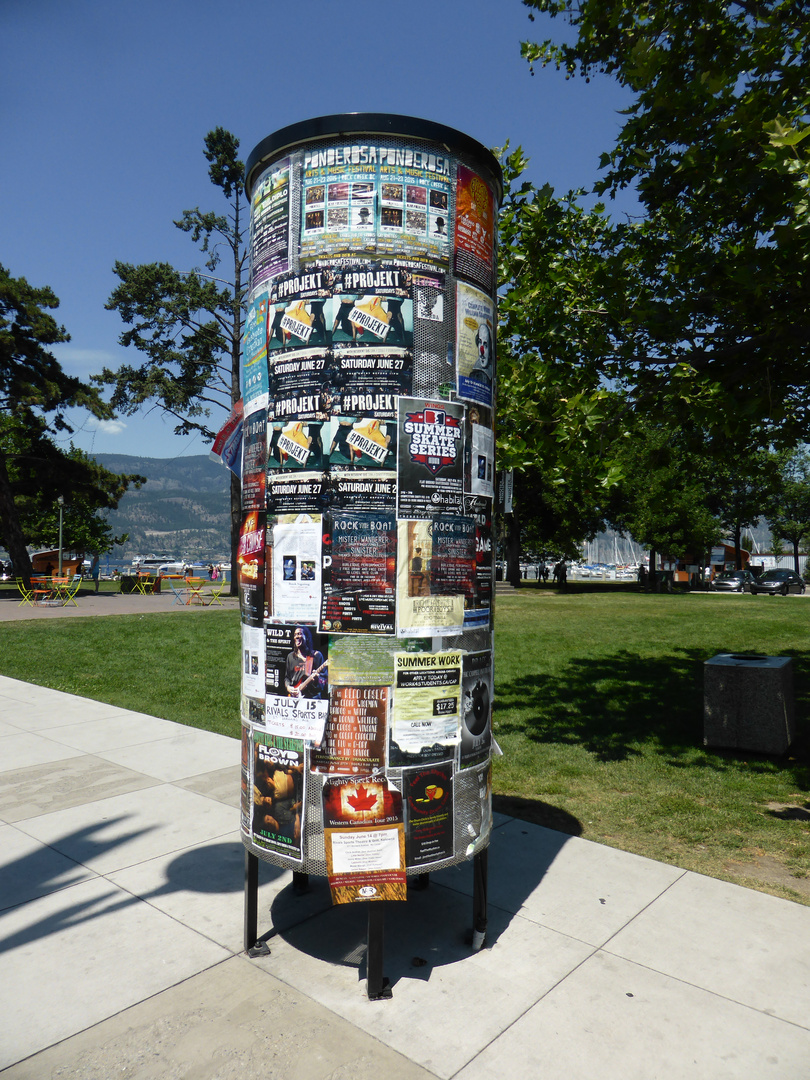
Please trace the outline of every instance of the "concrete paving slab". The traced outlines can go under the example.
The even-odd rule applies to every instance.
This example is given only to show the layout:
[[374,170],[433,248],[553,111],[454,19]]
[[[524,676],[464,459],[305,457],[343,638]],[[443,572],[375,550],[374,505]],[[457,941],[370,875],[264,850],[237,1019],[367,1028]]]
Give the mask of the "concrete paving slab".
[[93,755],[82,755],[53,763],[29,767],[0,773],[0,820],[12,822],[64,810],[70,807],[155,785],[157,782],[154,778],[120,767]]
[[457,1076],[456,1080],[488,1080],[502,1076],[515,1080],[717,1080],[807,1080],[810,1057],[810,1032],[646,968],[598,951],[493,1042]]
[[20,822],[18,826],[21,830],[101,874],[106,874],[172,852],[181,852],[190,846],[218,837],[230,838],[236,835],[238,816],[233,809],[199,795],[166,785],[159,785]]
[[[243,946],[244,878],[244,848],[237,836],[230,839],[215,839],[179,852],[174,852],[108,875],[111,881],[191,928],[235,953],[242,952]],[[267,912],[277,895],[291,880],[291,874],[266,863],[260,863],[258,901],[260,911]]]
[[74,697],[58,694],[52,698],[28,704],[12,700],[11,704],[4,710],[5,719],[20,730],[35,731],[43,731],[58,730],[68,725],[106,719],[116,716],[119,711],[115,706],[85,698]]
[[40,735],[24,732],[15,733],[0,737],[0,773],[52,762],[62,761],[79,755],[81,751]]
[[253,966],[251,962],[237,956],[12,1067],[3,1074],[4,1080],[108,1080],[115,1075],[131,1080],[163,1080],[192,1077],[196,1080],[381,1080],[432,1080],[434,1076],[302,995]]
[[155,740],[171,738],[176,735],[179,726],[170,721],[117,708],[113,714],[105,718],[89,720],[81,723],[66,724],[49,732],[50,738],[88,753],[100,753],[128,746],[141,745]]
[[0,917],[1,978],[4,988],[13,987],[13,994],[4,993],[4,1004],[0,1012],[0,1068],[15,1063],[227,958],[230,953],[101,878],[72,886],[6,912]]
[[10,825],[0,826],[0,911],[98,876],[87,868],[35,840]]
[[473,910],[467,896],[432,884],[427,891],[410,893],[407,904],[387,905],[386,915],[384,973],[392,982],[392,1000],[369,1003],[366,994],[365,950],[368,914],[361,904],[334,908],[269,941],[273,955],[254,961],[265,970],[306,993],[358,1027],[440,1077],[451,1077],[593,952],[589,946],[498,909],[490,909],[489,932],[490,946],[473,955],[467,939]]
[[240,807],[241,803],[240,783],[241,779],[241,767],[238,763],[223,769],[219,769],[202,775],[179,779],[174,782],[176,786],[192,791],[234,807]]
[[230,759],[238,763],[240,759],[240,745],[235,739],[214,733],[190,728],[181,728],[178,733],[177,725],[173,725],[173,735],[169,738],[157,739],[128,746],[119,746],[114,749],[97,751],[99,757],[160,780],[173,781],[211,772]]
[[[538,826],[513,819],[496,831],[497,841],[491,844],[489,860],[489,902],[595,946],[603,944],[686,872],[681,869]],[[462,867],[440,872],[437,882],[472,892],[471,876]]]
[[[810,1030],[810,907],[794,904],[729,883],[688,873],[607,944],[607,951],[703,988]],[[810,1054],[806,1066],[810,1077]]]

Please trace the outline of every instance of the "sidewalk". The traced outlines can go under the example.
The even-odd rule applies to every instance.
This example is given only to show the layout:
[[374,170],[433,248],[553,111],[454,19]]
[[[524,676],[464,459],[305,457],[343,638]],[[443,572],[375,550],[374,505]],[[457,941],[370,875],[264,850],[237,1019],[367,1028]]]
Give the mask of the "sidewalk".
[[470,864],[432,875],[430,887],[386,908],[385,973],[393,986],[393,1000],[371,1003],[366,998],[364,958],[367,909],[361,904],[332,908],[325,880],[314,879],[308,895],[293,896],[290,874],[260,863],[259,933],[269,937],[270,955],[250,961],[242,951],[243,849],[238,837],[239,743],[234,740],[0,676],[0,1069],[4,1080],[155,1080],[194,1076],[196,1080],[428,1080],[654,1080],[806,1080],[810,1073],[810,908],[498,815],[490,849],[488,946],[472,955],[465,941],[473,910]]
[[93,592],[92,583],[88,583],[76,596],[76,603],[60,606],[21,604],[19,593],[8,587],[0,591],[0,622],[82,617],[117,614],[140,614],[169,611],[176,613],[211,610],[215,611],[238,607],[238,598],[232,598],[223,593],[220,598],[222,606],[216,603],[209,606],[196,603],[188,605],[178,603],[170,590],[156,594],[122,594],[118,592]]

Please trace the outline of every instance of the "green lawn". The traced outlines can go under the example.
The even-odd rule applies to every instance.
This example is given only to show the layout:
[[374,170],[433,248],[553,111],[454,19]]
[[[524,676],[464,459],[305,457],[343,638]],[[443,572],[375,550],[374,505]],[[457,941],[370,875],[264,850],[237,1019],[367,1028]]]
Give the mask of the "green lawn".
[[[496,617],[496,673],[495,736],[505,755],[494,762],[495,808],[542,824],[706,874],[735,881],[810,904],[810,771],[807,752],[810,691],[810,599],[699,595],[646,596],[628,588],[574,584],[564,596],[551,589],[527,588],[498,598]],[[0,673],[233,736],[239,733],[240,633],[238,612],[229,609],[195,617],[173,613],[0,624]],[[787,759],[705,750],[702,744],[703,662],[718,652],[745,651],[795,657],[799,742]]]

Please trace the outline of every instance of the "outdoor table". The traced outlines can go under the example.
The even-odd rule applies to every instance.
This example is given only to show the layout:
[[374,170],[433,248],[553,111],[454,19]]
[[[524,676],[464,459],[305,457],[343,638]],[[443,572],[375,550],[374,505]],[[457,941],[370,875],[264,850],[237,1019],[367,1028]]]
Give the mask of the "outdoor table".
[[53,589],[50,578],[44,577],[35,577],[31,576],[31,590],[33,594],[35,603],[39,604],[43,604],[51,600]]
[[205,600],[202,594],[203,588],[207,581],[207,578],[186,577],[185,581],[188,589],[188,598],[185,603],[188,605],[195,601],[205,606]]

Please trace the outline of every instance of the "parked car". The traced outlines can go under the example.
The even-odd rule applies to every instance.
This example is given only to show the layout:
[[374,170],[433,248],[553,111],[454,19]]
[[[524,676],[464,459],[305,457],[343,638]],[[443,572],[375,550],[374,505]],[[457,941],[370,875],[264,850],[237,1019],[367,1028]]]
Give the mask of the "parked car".
[[718,591],[728,591],[740,593],[745,591],[750,592],[751,586],[756,580],[753,574],[747,570],[735,570],[724,572],[715,577],[711,584],[712,589]]
[[759,594],[772,595],[778,594],[786,596],[790,592],[805,594],[805,584],[800,576],[792,571],[784,569],[765,570],[751,585],[750,590],[753,595]]

